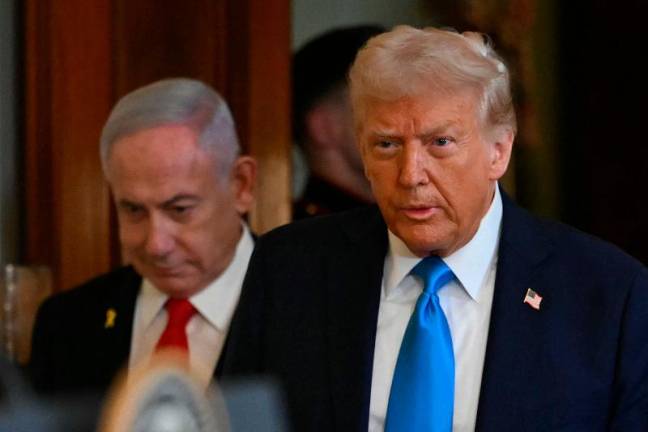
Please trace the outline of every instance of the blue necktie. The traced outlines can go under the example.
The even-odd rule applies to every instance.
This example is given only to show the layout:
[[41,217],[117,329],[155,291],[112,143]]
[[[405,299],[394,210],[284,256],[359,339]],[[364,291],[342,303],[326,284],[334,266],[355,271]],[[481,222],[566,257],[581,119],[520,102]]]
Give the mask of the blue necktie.
[[440,305],[437,292],[455,276],[441,259],[435,256],[431,256],[424,259],[415,266],[411,273],[421,278],[424,283],[424,289],[418,299],[404,335],[396,365],[390,393],[385,426],[385,432],[428,431],[448,432],[452,430],[454,399],[454,358],[451,335],[446,318]]

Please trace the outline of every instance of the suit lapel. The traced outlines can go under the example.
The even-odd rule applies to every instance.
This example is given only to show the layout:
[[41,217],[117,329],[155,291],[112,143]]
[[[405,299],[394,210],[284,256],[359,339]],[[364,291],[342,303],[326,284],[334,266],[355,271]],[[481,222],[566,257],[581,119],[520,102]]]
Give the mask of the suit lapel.
[[97,338],[97,348],[99,365],[94,366],[104,368],[107,376],[111,376],[118,370],[125,365],[129,357],[136,298],[141,284],[141,278],[130,266],[114,280],[114,286],[108,287],[100,304],[97,318],[101,327],[99,331],[101,337]]
[[[544,356],[546,352],[537,341],[541,334],[547,304],[546,300],[539,311],[523,303],[527,289],[533,288],[541,274],[542,265],[551,254],[552,245],[542,234],[538,223],[523,210],[517,207],[502,193],[504,208],[495,286],[477,418],[476,430],[503,430],[512,425],[525,423],[520,408],[533,405],[534,394],[541,386],[551,386],[544,369],[548,366]],[[548,292],[541,292],[545,297]]]
[[386,227],[375,207],[368,217],[345,218],[343,227],[348,241],[347,245],[332,261],[328,273],[331,279],[327,282],[328,320],[328,361],[336,426],[336,430],[367,430],[376,326],[380,295],[384,258],[387,246]]

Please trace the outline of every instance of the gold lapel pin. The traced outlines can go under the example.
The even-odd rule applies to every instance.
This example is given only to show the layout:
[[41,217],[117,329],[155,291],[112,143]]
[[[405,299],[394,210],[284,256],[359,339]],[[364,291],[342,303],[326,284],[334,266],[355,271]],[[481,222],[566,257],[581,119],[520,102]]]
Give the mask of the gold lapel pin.
[[106,318],[104,326],[106,328],[113,328],[115,325],[115,321],[117,314],[117,312],[112,308],[108,308],[106,312]]

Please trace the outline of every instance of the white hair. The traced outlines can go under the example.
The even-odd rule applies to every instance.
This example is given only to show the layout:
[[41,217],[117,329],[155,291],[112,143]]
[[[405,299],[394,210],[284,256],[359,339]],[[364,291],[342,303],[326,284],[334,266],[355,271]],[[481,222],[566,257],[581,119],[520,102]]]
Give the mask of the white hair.
[[421,97],[431,89],[438,91],[457,92],[467,88],[476,90],[480,98],[478,114],[489,126],[507,126],[516,132],[516,118],[511,96],[509,71],[492,47],[489,38],[482,34],[471,32],[460,34],[455,31],[431,28],[419,29],[407,26],[397,26],[391,31],[372,38],[358,54],[349,74],[352,103],[357,121],[361,121],[365,104],[370,99],[392,101],[404,97]]
[[102,131],[100,142],[100,154],[103,171],[107,173],[108,162],[113,144],[121,138],[139,131],[159,126],[173,124],[188,126],[196,132],[200,147],[213,155],[223,173],[229,173],[240,151],[240,146],[231,113],[224,99],[213,89],[201,81],[184,78],[174,78],[161,80],[137,89],[121,98],[111,112]]

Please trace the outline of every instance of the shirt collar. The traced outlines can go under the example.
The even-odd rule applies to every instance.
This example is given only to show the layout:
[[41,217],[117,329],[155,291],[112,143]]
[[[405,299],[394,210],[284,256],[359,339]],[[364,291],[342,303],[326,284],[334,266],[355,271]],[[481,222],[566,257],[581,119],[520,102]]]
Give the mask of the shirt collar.
[[[502,202],[499,189],[496,185],[494,196],[488,211],[482,219],[476,233],[468,243],[443,260],[453,272],[461,285],[474,300],[478,299],[478,295],[491,264],[496,254],[502,217]],[[389,248],[385,263],[384,291],[386,295],[393,291],[421,259],[409,250],[403,241],[394,234],[388,230]]]
[[[206,287],[190,298],[191,303],[210,324],[222,331],[226,331],[238,301],[245,272],[254,247],[254,241],[246,224],[242,224],[243,231],[238,243],[232,260],[223,273]],[[149,326],[163,307],[169,296],[159,291],[148,279],[143,279],[140,295],[142,318],[145,327]]]

